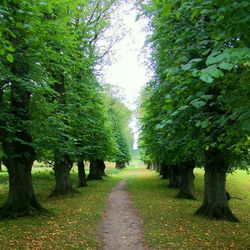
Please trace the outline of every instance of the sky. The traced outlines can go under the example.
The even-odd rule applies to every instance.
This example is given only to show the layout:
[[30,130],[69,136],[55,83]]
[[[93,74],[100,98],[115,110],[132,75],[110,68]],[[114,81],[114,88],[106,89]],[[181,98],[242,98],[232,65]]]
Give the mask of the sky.
[[[113,13],[111,29],[107,31],[107,36],[117,35],[121,37],[118,42],[116,42],[112,49],[113,53],[110,59],[110,63],[103,67],[103,74],[104,82],[114,85],[117,85],[123,88],[123,94],[125,97],[125,102],[129,108],[135,111],[137,104],[136,106],[140,91],[149,79],[145,62],[145,58],[143,55],[143,49],[147,34],[145,28],[147,25],[147,21],[142,19],[136,20],[138,12],[131,4],[126,3]],[[134,148],[137,148],[138,134],[138,122],[134,114],[130,125],[134,133]]]
[[143,56],[142,50],[146,39],[147,33],[143,29],[147,26],[146,20],[140,20],[136,21],[137,14],[137,10],[133,8],[133,5],[126,3],[119,8],[112,17],[112,25],[111,30],[120,32],[122,37],[113,47],[113,56],[111,56],[111,60],[110,65],[106,65],[103,70],[104,72],[104,80],[105,82],[113,85],[117,85],[123,88],[125,97],[130,108],[135,109],[135,101],[137,100],[140,91],[142,87],[149,79]]

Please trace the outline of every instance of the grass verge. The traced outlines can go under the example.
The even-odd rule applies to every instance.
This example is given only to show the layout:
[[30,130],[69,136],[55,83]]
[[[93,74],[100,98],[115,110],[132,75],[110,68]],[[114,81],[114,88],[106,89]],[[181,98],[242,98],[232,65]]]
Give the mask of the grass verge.
[[196,201],[181,200],[175,199],[178,189],[168,189],[166,180],[161,180],[158,174],[152,171],[141,169],[130,169],[125,175],[128,180],[128,190],[131,194],[134,206],[138,209],[140,215],[144,222],[145,237],[148,244],[154,249],[164,250],[167,249],[226,249],[250,249],[249,240],[250,225],[249,214],[250,203],[249,184],[249,175],[242,171],[239,171],[228,177],[228,183],[227,188],[231,195],[242,200],[234,199],[230,200],[230,207],[235,214],[241,221],[241,223],[234,223],[222,221],[210,220],[192,215],[202,203],[203,195],[203,171],[198,169],[195,173],[196,177],[195,181],[195,185],[197,197]]
[[[113,187],[118,183],[120,177],[107,177],[102,181],[90,181],[87,188],[79,189],[80,193],[70,196],[48,199],[48,196],[53,189],[54,185],[54,177],[50,170],[45,168],[42,169],[36,168],[33,174],[33,182],[37,197],[43,206],[51,211],[55,215],[32,218],[20,218],[13,220],[0,221],[0,249],[77,249],[82,249],[87,250],[98,249],[99,243],[96,238],[97,226],[106,207],[108,194]],[[7,172],[0,172],[0,207],[6,199],[8,186],[7,185]],[[73,170],[72,177],[73,185],[77,186],[77,174]]]

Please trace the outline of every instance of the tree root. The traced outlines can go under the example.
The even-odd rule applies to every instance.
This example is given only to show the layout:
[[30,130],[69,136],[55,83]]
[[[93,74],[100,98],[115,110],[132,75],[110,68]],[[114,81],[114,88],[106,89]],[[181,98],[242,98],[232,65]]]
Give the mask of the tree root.
[[195,213],[195,215],[198,215],[207,217],[211,219],[224,220],[234,222],[240,222],[238,218],[232,213],[229,207],[218,207],[220,206],[213,207],[205,205],[202,205]]
[[188,192],[181,191],[177,194],[176,198],[181,199],[183,199],[196,200],[195,196],[193,196],[195,195]]
[[80,192],[74,188],[72,187],[66,190],[65,189],[61,190],[56,190],[58,189],[53,190],[49,196],[49,198],[54,197],[61,196],[65,196],[71,194],[79,194]]
[[20,207],[15,206],[15,204],[7,204],[0,208],[0,219],[14,219],[20,217],[35,217],[43,215],[48,215],[49,213],[49,211],[41,206],[41,205],[37,203],[38,204],[31,204],[24,206]]

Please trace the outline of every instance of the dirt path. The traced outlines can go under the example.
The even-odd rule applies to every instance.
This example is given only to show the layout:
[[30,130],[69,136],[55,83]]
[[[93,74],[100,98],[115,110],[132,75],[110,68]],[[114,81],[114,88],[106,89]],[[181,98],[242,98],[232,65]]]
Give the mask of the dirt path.
[[149,249],[144,246],[142,224],[137,214],[137,212],[132,206],[130,197],[128,192],[125,190],[126,182],[127,181],[123,180],[113,189],[109,196],[108,203],[108,207],[104,217],[102,223],[100,231],[100,238],[102,242],[102,250],[144,250]]

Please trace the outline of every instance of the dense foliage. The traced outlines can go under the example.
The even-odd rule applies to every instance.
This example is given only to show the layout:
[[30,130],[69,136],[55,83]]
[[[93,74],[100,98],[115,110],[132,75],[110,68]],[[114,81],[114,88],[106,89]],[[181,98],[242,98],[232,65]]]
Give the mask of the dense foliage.
[[[1,211],[1,217],[18,216],[36,213],[44,210],[36,200],[32,184],[31,171],[34,160],[53,162],[56,183],[52,195],[65,194],[74,191],[70,181],[70,171],[75,161],[81,164],[85,161],[95,162],[94,166],[101,164],[104,168],[103,161],[109,159],[116,161],[117,152],[121,152],[121,146],[117,143],[124,143],[124,126],[114,132],[113,119],[108,112],[104,101],[105,95],[96,76],[95,65],[101,61],[97,46],[97,41],[110,24],[110,14],[119,1],[113,0],[99,0],[63,1],[59,0],[41,1],[7,1],[3,0],[0,6],[0,102],[0,130],[1,140],[0,157],[8,170],[10,187],[9,196]],[[120,135],[123,142],[118,141]]]
[[116,162],[116,168],[124,168],[130,162],[131,158],[131,151],[133,142],[133,138],[129,124],[132,113],[126,106],[122,101],[122,97],[120,93],[122,90],[115,86],[106,85],[106,104],[109,116],[112,124],[112,128],[117,148],[113,159],[111,160]]
[[[250,5],[247,1],[222,1],[218,0],[200,1],[167,1],[153,0],[141,5],[144,14],[150,18],[150,26],[152,34],[149,38],[152,54],[152,62],[151,66],[155,74],[153,79],[145,88],[142,94],[142,106],[140,112],[142,126],[141,141],[145,161],[161,163],[162,172],[167,169],[170,173],[170,178],[174,186],[179,186],[183,192],[193,198],[193,176],[192,171],[195,166],[205,166],[205,190],[204,203],[197,213],[211,217],[237,220],[229,209],[225,188],[226,174],[237,168],[246,168],[246,163],[249,159],[250,131],[250,96],[249,79],[250,75],[249,62],[250,57],[249,38],[249,32],[250,16],[248,12]],[[181,176],[175,180],[171,178],[175,175]]]

